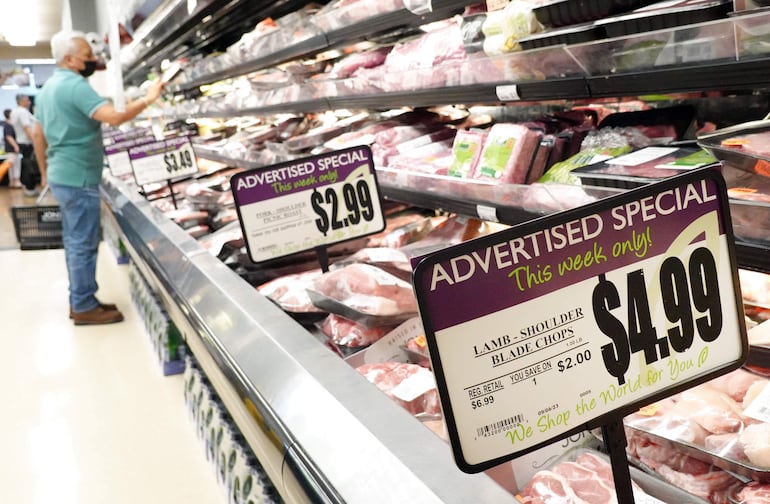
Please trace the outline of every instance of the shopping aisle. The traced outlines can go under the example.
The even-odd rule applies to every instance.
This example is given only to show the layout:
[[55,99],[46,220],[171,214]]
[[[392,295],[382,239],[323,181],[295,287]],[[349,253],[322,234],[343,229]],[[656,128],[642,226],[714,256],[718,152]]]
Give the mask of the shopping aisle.
[[2,322],[2,364],[0,368],[0,503],[60,504],[225,503],[227,497],[209,465],[184,407],[181,375],[163,377],[141,322],[130,300],[127,266],[118,265],[113,252],[102,243],[97,277],[100,283],[99,299],[117,304],[127,319],[119,324],[75,327],[68,319],[67,286],[63,250],[37,251],[0,250],[0,275],[4,279],[0,318]]

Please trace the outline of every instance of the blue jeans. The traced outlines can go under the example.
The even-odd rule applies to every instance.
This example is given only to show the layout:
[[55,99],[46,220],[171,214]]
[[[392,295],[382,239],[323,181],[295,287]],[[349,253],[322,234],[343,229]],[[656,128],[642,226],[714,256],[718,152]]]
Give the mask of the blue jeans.
[[98,286],[96,280],[96,268],[98,248],[101,236],[100,219],[100,198],[98,185],[77,187],[54,184],[48,184],[61,209],[62,221],[62,235],[69,281],[69,298],[71,309],[75,312],[83,312],[99,307],[99,302],[95,296]]

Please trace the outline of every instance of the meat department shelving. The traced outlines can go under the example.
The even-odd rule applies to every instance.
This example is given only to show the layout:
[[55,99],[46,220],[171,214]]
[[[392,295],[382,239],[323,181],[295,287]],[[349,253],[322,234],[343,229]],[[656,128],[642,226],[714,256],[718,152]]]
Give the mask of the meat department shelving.
[[[262,296],[123,181],[108,177],[101,188],[107,206],[106,224],[117,228],[132,258],[158,294],[273,483],[287,502],[371,502],[372,495],[382,496],[383,502],[517,502],[486,474],[468,475],[456,469],[448,445],[363,379],[350,366],[329,351],[294,320]],[[741,90],[766,88],[770,83],[766,70],[770,57],[704,62],[687,66],[616,74],[563,76],[542,81],[488,83],[390,93],[322,97],[243,110],[180,115],[184,117],[220,117],[224,114],[264,115],[352,108],[381,108],[465,103],[500,104],[512,91],[523,101],[630,96],[652,92],[679,92],[720,89]],[[180,8],[185,2],[172,3],[156,16],[128,51],[126,79],[129,83],[170,55],[223,42],[201,34],[236,18],[245,27],[260,9],[272,4],[274,10],[261,15],[280,15],[305,3],[236,2],[201,2],[191,16]],[[516,224],[569,206],[554,187],[550,199],[555,205],[527,207],[507,203],[521,200],[526,187],[502,188],[467,184],[381,168],[379,176],[384,196],[417,205]],[[199,85],[264,68],[391,28],[418,24],[452,13],[470,1],[435,1],[430,18],[404,9],[311,38],[254,61],[197,78],[174,90],[187,93]],[[767,244],[738,236],[739,264],[770,273]],[[197,155],[248,168],[248,164],[196,145]],[[618,192],[612,189],[586,188],[597,198]],[[229,30],[223,40],[232,40],[235,31]],[[201,24],[206,16],[213,16],[206,26]],[[770,224],[767,217],[755,221]],[[760,232],[770,238],[770,229]]]

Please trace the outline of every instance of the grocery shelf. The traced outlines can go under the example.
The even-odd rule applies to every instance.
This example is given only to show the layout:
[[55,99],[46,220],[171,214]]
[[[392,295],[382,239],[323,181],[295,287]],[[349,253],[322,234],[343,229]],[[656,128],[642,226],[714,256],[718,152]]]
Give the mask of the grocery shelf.
[[272,53],[233,66],[224,70],[208,73],[184,83],[169,86],[169,92],[181,93],[199,86],[246,74],[307,56],[311,56],[342,45],[361,41],[386,31],[407,26],[417,26],[449,17],[472,2],[468,0],[439,0],[433,2],[430,12],[425,14],[416,14],[407,9],[401,9],[391,12],[377,15],[359,22],[334,30],[322,32],[312,37],[290,45]]
[[247,0],[211,0],[198,2],[193,13],[188,12],[189,1],[177,0],[164,9],[153,15],[137,31],[135,39],[123,52],[121,59],[125,82],[139,84],[145,79],[148,72],[157,68],[164,59],[177,59],[183,56],[188,56],[197,51],[223,50],[236,41],[246,32],[252,29],[257,22],[267,17],[279,17],[296,10],[307,3],[307,0],[282,0],[275,2],[266,0],[255,2]]
[[[132,260],[154,288],[165,293],[160,300],[181,329],[198,361],[210,362],[208,372],[225,377],[232,392],[223,396],[227,410],[246,411],[240,420],[247,423],[244,435],[256,454],[278,451],[284,463],[265,466],[269,477],[287,502],[369,503],[372,495],[383,496],[383,502],[463,503],[468,502],[516,503],[516,499],[485,474],[464,474],[456,467],[447,444],[379,390],[300,325],[141,197],[134,186],[108,176],[102,183],[102,197],[118,225]],[[366,477],[351,478],[351,467],[366,468]],[[260,438],[249,437],[250,430],[261,434]],[[292,494],[300,489],[305,495]]]

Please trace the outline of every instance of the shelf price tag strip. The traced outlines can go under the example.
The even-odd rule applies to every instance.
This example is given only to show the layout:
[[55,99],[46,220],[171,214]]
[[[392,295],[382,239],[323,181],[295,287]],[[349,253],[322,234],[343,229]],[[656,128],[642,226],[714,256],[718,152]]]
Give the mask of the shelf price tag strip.
[[371,151],[368,146],[360,146],[290,161],[266,167],[238,173],[231,178],[231,188],[250,259],[257,263],[308,250],[317,250],[322,267],[328,261],[325,246],[380,232],[386,227]]
[[584,430],[620,424],[622,417],[645,405],[739,367],[748,353],[727,195],[720,173],[705,168],[565,212],[532,221],[495,234],[424,257],[415,268],[414,284],[456,464],[464,472],[478,472]]

